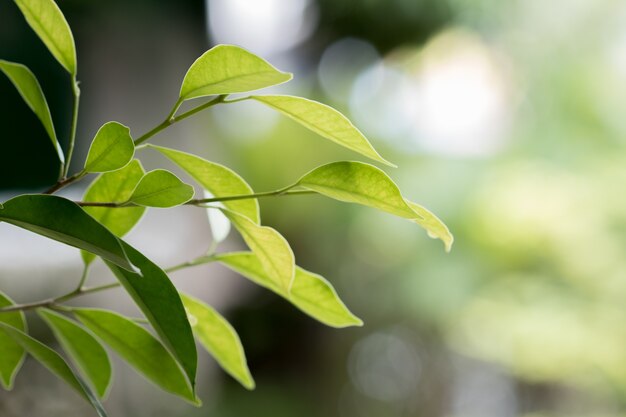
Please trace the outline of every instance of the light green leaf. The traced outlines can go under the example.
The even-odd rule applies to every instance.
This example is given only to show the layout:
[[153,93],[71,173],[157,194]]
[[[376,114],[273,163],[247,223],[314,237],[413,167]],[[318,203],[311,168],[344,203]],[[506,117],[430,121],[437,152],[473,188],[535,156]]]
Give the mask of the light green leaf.
[[[13,386],[13,381],[21,366],[25,356],[25,352],[23,348],[9,336],[0,331],[0,382],[5,390],[11,390]],[[14,311],[16,312],[0,313],[0,323],[4,323],[22,331],[28,330],[23,311]],[[0,308],[6,307],[14,305],[13,301],[0,291]]]
[[263,59],[239,47],[230,45],[218,45],[206,52],[193,63],[186,74],[181,87],[180,99],[185,100],[205,96],[238,93],[251,91],[286,82],[292,78],[292,74],[279,71]]
[[248,367],[242,344],[235,330],[228,321],[210,306],[188,295],[180,294],[188,314],[190,322],[196,336],[205,349],[213,356],[223,369],[248,389],[254,389],[255,384]]
[[25,194],[4,202],[4,208],[0,210],[0,220],[44,236],[93,253],[127,270],[134,270],[118,238],[73,202],[61,197],[50,195],[33,195]]
[[[226,167],[191,154],[168,148],[152,145],[147,145],[158,151],[175,163],[195,180],[206,190],[217,197],[225,197],[231,195],[239,195],[252,194],[253,190],[238,174]],[[260,223],[259,205],[257,199],[242,200],[226,201],[222,203],[227,209],[247,217],[256,223]]]
[[166,208],[177,206],[183,204],[192,199],[194,195],[194,191],[193,187],[181,181],[177,176],[170,172],[162,169],[156,169],[145,174],[136,187],[129,201],[135,204],[144,206]]
[[48,104],[39,83],[33,73],[24,65],[3,60],[0,60],[0,69],[10,80],[16,88],[23,99],[28,106],[35,114],[39,118],[52,142],[61,163],[65,163],[65,158],[62,150],[56,135]]
[[15,0],[15,2],[23,14],[27,22],[43,42],[52,54],[67,71],[72,75],[76,75],[76,54],[73,36],[69,26],[65,18],[56,3],[52,0]]
[[262,96],[252,96],[251,98],[277,110],[309,129],[325,138],[360,154],[379,162],[395,167],[395,165],[382,158],[362,133],[340,112],[322,103],[299,97],[283,95],[266,95]]
[[75,316],[99,338],[107,344],[134,368],[148,379],[166,391],[177,395],[194,404],[199,404],[188,381],[174,358],[160,342],[145,329],[131,320],[111,311],[96,309],[72,309]]
[[292,284],[295,272],[295,260],[293,252],[285,238],[273,228],[259,225],[243,215],[223,209],[221,209],[235,227],[239,232],[248,246],[256,255],[260,263],[270,279],[284,291],[288,292]]
[[[131,196],[136,186],[145,173],[140,162],[135,159],[123,168],[116,171],[108,172],[100,175],[92,182],[86,191],[83,200],[90,202],[109,202],[122,203],[127,201]],[[84,207],[85,211],[117,236],[122,237],[130,231],[139,222],[147,208],[134,206],[113,208],[99,207]],[[91,252],[81,251],[84,262],[88,265],[96,258]]]
[[98,130],[90,147],[84,168],[86,172],[94,173],[112,171],[122,168],[128,164],[133,158],[135,150],[134,143],[128,127],[116,122],[107,122]]
[[340,328],[352,326],[359,326],[363,324],[361,320],[352,314],[340,299],[332,285],[322,277],[318,275],[297,267],[291,291],[287,292],[276,284],[265,272],[257,256],[249,252],[218,254],[214,259],[220,262],[254,282],[274,292],[289,301],[302,311],[320,322],[332,327]]
[[87,331],[73,321],[58,313],[47,309],[38,309],[38,313],[49,326],[65,351],[91,383],[100,398],[104,398],[110,385],[112,373],[111,364],[107,353],[100,343]]
[[32,356],[54,374],[69,385],[91,404],[101,417],[106,417],[106,412],[97,398],[85,384],[74,373],[62,357],[52,349],[18,329],[1,322],[0,323],[0,332],[11,338],[20,345]]
[[141,275],[124,270],[109,262],[105,262],[144,314],[161,339],[179,361],[186,373],[192,386],[195,386],[195,379],[197,363],[197,353],[192,331],[183,305],[178,292],[163,270],[128,244],[123,242],[125,250],[131,260],[141,271]]
[[440,239],[444,244],[446,252],[450,251],[454,240],[453,236],[446,225],[435,215],[425,208],[406,199],[406,201],[414,211],[422,217],[413,219],[413,221],[419,224],[427,231],[429,236],[432,238]]

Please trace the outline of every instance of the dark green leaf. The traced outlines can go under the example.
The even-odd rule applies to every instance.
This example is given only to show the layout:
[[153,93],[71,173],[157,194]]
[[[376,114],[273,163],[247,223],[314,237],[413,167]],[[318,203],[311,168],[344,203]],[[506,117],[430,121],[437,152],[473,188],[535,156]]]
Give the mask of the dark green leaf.
[[90,147],[89,152],[84,167],[85,172],[94,173],[112,171],[122,168],[128,164],[132,159],[134,155],[135,149],[133,140],[130,134],[130,129],[122,124],[115,122],[108,122],[101,127],[96,134]]
[[199,404],[188,381],[176,361],[160,342],[145,329],[131,320],[111,311],[95,309],[73,309],[73,312],[79,320],[97,336],[114,350],[134,368],[158,386],[167,391],[177,395],[195,404]]
[[[23,348],[9,336],[0,331],[0,382],[6,390],[11,390],[13,385],[13,381],[23,362],[25,356],[25,352]],[[23,311],[16,311],[14,312],[0,313],[0,322],[9,325],[22,331],[27,331],[27,326]],[[0,291],[0,308],[7,307],[14,304],[12,300]]]
[[111,381],[112,372],[111,365],[107,352],[93,336],[73,321],[53,311],[46,309],[39,309],[38,313],[50,327],[63,348],[74,361],[77,366],[92,384],[100,398],[104,398],[106,394]]
[[194,195],[194,191],[193,187],[181,181],[177,176],[170,172],[162,169],[156,169],[145,174],[136,187],[129,201],[135,204],[145,206],[167,208],[177,206],[183,204],[192,199]]
[[34,75],[26,66],[8,61],[0,60],[0,69],[10,80],[14,85],[25,102],[40,120],[52,142],[61,163],[65,162],[63,151],[60,146],[56,135],[48,104],[39,83]]
[[196,336],[205,349],[213,356],[223,369],[236,379],[246,388],[253,389],[255,384],[248,368],[246,359],[242,344],[235,330],[228,321],[210,306],[190,296],[182,294],[182,299],[189,316],[189,320]]
[[281,72],[261,58],[239,47],[230,45],[219,45],[206,52],[193,63],[186,74],[181,87],[180,99],[186,100],[198,97],[245,92],[251,91],[286,82],[292,78],[291,74]]
[[4,208],[0,210],[0,220],[64,243],[93,253],[127,270],[134,270],[124,251],[118,238],[84,211],[76,204],[64,198],[51,195],[21,195],[5,202]]
[[286,299],[302,311],[317,320],[329,326],[340,328],[352,326],[359,326],[363,324],[361,320],[352,314],[340,299],[332,285],[322,277],[318,275],[297,267],[290,293],[286,291],[279,286],[267,275],[258,258],[255,254],[247,252],[218,254],[215,259],[259,285],[265,287]]

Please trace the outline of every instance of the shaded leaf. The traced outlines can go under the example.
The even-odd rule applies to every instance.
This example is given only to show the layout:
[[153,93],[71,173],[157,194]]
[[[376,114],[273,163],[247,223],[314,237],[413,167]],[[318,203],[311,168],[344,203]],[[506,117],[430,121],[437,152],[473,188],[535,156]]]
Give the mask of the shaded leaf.
[[106,412],[97,398],[83,382],[74,373],[62,357],[49,347],[28,335],[20,330],[0,322],[0,332],[10,337],[19,344],[32,356],[50,371],[69,385],[91,404],[101,417],[106,417]]
[[[119,170],[102,174],[95,179],[86,190],[83,200],[90,202],[109,202],[122,203],[127,201],[131,196],[137,184],[144,175],[144,170],[139,161],[135,159],[123,168]],[[122,237],[130,231],[139,221],[146,211],[146,207],[127,207],[110,208],[102,207],[83,207],[85,211],[117,236]],[[82,251],[81,254],[85,263],[90,264],[96,256],[89,252]]]
[[110,262],[106,263],[144,314],[161,339],[180,362],[191,383],[194,387],[197,363],[197,353],[192,331],[183,305],[178,292],[164,271],[146,257],[129,245],[123,242],[126,252],[133,263],[141,270],[141,274],[133,273],[118,267]]
[[248,246],[256,255],[260,263],[270,279],[283,290],[288,292],[291,286],[295,272],[295,261],[293,252],[285,238],[278,232],[274,229],[270,227],[258,225],[248,218],[239,214],[222,209],[223,212],[228,218],[239,232]]
[[[0,332],[0,382],[6,390],[11,390],[13,386],[13,381],[23,362],[25,355],[24,349],[7,334]],[[16,311],[14,312],[0,313],[0,323],[4,323],[17,329],[23,331],[28,330],[23,311]],[[6,307],[14,305],[13,301],[0,291],[0,308]]]
[[15,0],[15,2],[23,14],[27,22],[62,66],[72,75],[76,75],[76,54],[73,36],[69,26],[65,18],[56,3],[52,0]]
[[311,100],[299,97],[283,95],[265,95],[250,97],[279,111],[309,129],[325,138],[360,154],[377,161],[395,167],[395,165],[382,158],[362,133],[340,112],[324,104]]
[[170,172],[162,169],[156,169],[145,174],[136,187],[129,201],[135,204],[144,206],[166,208],[177,206],[183,204],[192,199],[194,195],[194,191],[193,187],[181,181],[177,176]]
[[130,134],[130,129],[122,124],[115,122],[107,122],[98,131],[95,136],[89,150],[84,167],[84,170],[91,173],[104,172],[117,170],[127,165],[132,159],[134,155],[135,149],[133,140]]
[[151,381],[163,389],[179,396],[196,405],[197,401],[187,379],[174,358],[157,339],[145,329],[131,320],[111,311],[96,309],[72,309],[75,316],[99,338],[107,344],[134,368]]
[[193,63],[185,76],[181,87],[180,98],[184,100],[205,96],[247,92],[286,82],[292,78],[292,74],[279,71],[266,61],[242,48],[230,45],[218,45],[206,52]]
[[414,211],[421,216],[412,220],[422,226],[428,233],[431,238],[438,238],[444,243],[445,249],[448,253],[451,249],[454,239],[447,226],[436,216],[425,208],[406,199],[407,202]]
[[33,73],[24,65],[3,60],[0,60],[0,69],[11,81],[27,105],[35,114],[39,118],[52,142],[61,163],[65,163],[65,158],[55,132],[48,104],[40,85]]
[[17,226],[41,235],[93,253],[127,270],[134,270],[118,238],[73,202],[61,197],[50,195],[27,195],[16,197],[4,203],[4,208],[0,210],[0,220]]
[[242,344],[234,328],[218,312],[208,305],[190,296],[183,294],[181,296],[189,317],[190,322],[197,338],[204,348],[213,356],[223,369],[241,383],[246,388],[253,389],[255,384],[248,367]]
[[249,252],[240,252],[217,255],[213,258],[254,282],[274,292],[289,301],[302,311],[320,322],[332,327],[341,328],[351,326],[359,326],[363,324],[361,320],[352,314],[340,299],[332,285],[322,277],[297,266],[294,279],[290,292],[287,292],[276,284],[265,272],[257,256]]
[[[206,190],[216,197],[223,197],[231,195],[239,195],[252,194],[253,190],[238,174],[226,167],[191,154],[168,148],[152,145],[147,145],[158,151],[180,167],[195,180]],[[226,201],[222,203],[227,209],[247,217],[256,223],[260,223],[259,205],[256,199]]]
[[73,321],[58,313],[47,309],[39,309],[38,313],[49,326],[65,351],[91,383],[100,399],[105,397],[111,382],[112,373],[111,364],[107,353],[100,343],[87,331]]

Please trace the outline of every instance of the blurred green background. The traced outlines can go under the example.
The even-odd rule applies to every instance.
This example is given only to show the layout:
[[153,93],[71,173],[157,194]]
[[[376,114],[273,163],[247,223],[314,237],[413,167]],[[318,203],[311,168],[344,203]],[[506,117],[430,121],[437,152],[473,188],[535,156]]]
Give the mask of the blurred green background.
[[[228,298],[211,299],[212,287],[203,288],[205,299],[215,300],[241,336],[258,389],[249,393],[203,358],[200,392],[205,404],[201,410],[179,404],[138,377],[120,378],[108,404],[121,415],[147,416],[452,417],[612,417],[626,414],[626,199],[621,193],[626,182],[626,3],[618,0],[358,0],[245,0],[94,2],[59,0],[77,40],[82,97],[78,162],[100,124],[113,119],[129,125],[136,136],[157,124],[175,101],[182,76],[195,58],[215,43],[235,43],[263,56],[278,67],[295,73],[295,81],[272,91],[299,94],[326,102],[344,111],[398,169],[386,169],[408,197],[435,211],[448,225],[457,239],[450,255],[417,227],[378,212],[310,196],[261,201],[264,222],[280,230],[291,243],[300,265],[328,277],[351,310],[365,321],[365,327],[338,331],[321,326],[279,299],[218,267],[198,268],[217,285],[232,285]],[[322,162],[355,157],[254,103],[242,103],[205,112],[159,136],[155,142],[192,151],[236,169],[259,191],[280,188]],[[44,132],[6,79],[0,79],[0,124],[3,128],[0,161],[0,189],[6,194],[42,190],[56,179],[55,157]],[[60,137],[67,137],[70,107],[69,80],[26,25],[12,1],[0,2],[0,57],[25,63],[36,73],[49,100]],[[0,415],[69,415],[83,404],[30,361],[12,393],[0,393]],[[43,289],[57,291],[53,278],[74,280],[78,270],[77,252],[70,266],[36,273]],[[8,293],[32,299],[32,290],[19,289],[6,253],[1,257],[0,282]],[[140,226],[135,241],[156,237],[160,231]],[[162,239],[154,253],[168,252],[181,243]],[[209,241],[208,233],[188,238],[198,247]],[[183,247],[183,260],[202,250]],[[227,246],[240,247],[239,239],[232,235]],[[45,329],[34,327],[42,338],[50,337]]]

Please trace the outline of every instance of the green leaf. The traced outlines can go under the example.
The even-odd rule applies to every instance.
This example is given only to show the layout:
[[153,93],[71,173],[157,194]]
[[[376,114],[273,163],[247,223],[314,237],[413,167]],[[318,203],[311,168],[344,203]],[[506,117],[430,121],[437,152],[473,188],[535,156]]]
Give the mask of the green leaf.
[[76,75],[76,54],[73,36],[69,26],[65,18],[56,3],[52,0],[15,0],[15,2],[23,14],[27,22],[43,42],[52,54],[67,71],[72,75]]
[[331,284],[321,276],[297,267],[291,291],[287,292],[276,284],[267,274],[255,254],[248,252],[218,254],[213,258],[254,282],[274,292],[289,301],[303,312],[317,320],[329,326],[339,328],[354,326],[362,326],[362,321],[351,313],[340,299]]
[[405,200],[413,210],[422,217],[413,219],[413,221],[419,224],[427,231],[429,236],[432,238],[440,239],[444,244],[446,252],[450,251],[454,240],[453,236],[446,225],[435,215],[425,208],[408,200]]
[[218,312],[208,305],[188,295],[180,294],[188,314],[194,332],[199,341],[208,352],[213,356],[223,369],[248,389],[254,389],[255,384],[248,368],[246,359],[242,344],[234,328]]
[[69,385],[91,404],[101,417],[106,417],[106,413],[102,405],[97,398],[85,384],[78,377],[71,369],[62,357],[52,349],[18,329],[0,322],[0,333],[3,333],[19,344],[32,356],[54,374]]
[[[147,145],[158,151],[175,163],[195,180],[206,190],[217,197],[225,197],[231,195],[242,195],[254,193],[251,187],[238,174],[226,167],[191,154],[168,148],[152,145]],[[227,209],[247,217],[256,223],[260,223],[259,205],[257,199],[242,200],[226,201],[222,203]]]
[[116,122],[108,122],[99,129],[90,147],[88,155],[85,163],[84,170],[91,173],[104,172],[117,170],[127,165],[133,158],[135,150],[134,143],[128,127]]
[[[10,337],[0,331],[0,382],[6,390],[11,390],[13,386],[13,381],[23,362],[25,355],[24,349]],[[27,331],[27,326],[23,311],[16,311],[14,312],[0,313],[0,323],[4,323],[22,331]],[[0,308],[11,306],[15,303],[6,295],[0,292]]]
[[48,104],[40,85],[33,73],[24,65],[3,60],[0,60],[0,69],[10,80],[16,88],[23,99],[28,106],[35,114],[39,118],[52,142],[61,163],[65,162],[63,151],[58,141],[54,128]]
[[194,195],[194,191],[193,187],[181,181],[177,176],[170,172],[162,169],[156,169],[145,174],[136,187],[129,201],[135,204],[144,206],[166,208],[177,206],[183,204],[192,199]]
[[[127,201],[131,196],[136,186],[145,173],[140,162],[135,159],[123,168],[116,171],[104,173],[97,177],[90,185],[86,191],[83,200],[90,202],[109,202],[122,203]],[[130,231],[139,221],[145,212],[146,207],[129,207],[108,208],[104,207],[83,207],[85,211],[117,236],[122,237]],[[88,266],[96,257],[90,252],[81,252],[84,261]]]
[[292,78],[292,74],[281,72],[261,58],[239,47],[230,45],[218,45],[206,52],[193,63],[184,78],[180,93],[180,99],[185,100],[205,96],[238,93],[251,91],[286,82]]
[[195,384],[195,379],[197,363],[197,353],[192,331],[183,305],[178,292],[164,271],[128,244],[123,242],[126,252],[131,260],[141,271],[141,275],[124,270],[109,262],[106,263],[144,314],[161,339],[180,362],[188,377],[193,388]]
[[277,110],[309,129],[325,138],[360,154],[379,162],[395,167],[395,165],[382,158],[362,133],[340,112],[322,103],[299,97],[283,95],[266,95],[262,96],[252,96],[251,98]]
[[63,348],[78,367],[91,383],[100,398],[104,398],[110,385],[112,373],[111,364],[107,353],[100,343],[87,331],[73,321],[58,313],[47,309],[38,309],[37,312],[50,327]]
[[25,194],[4,202],[4,208],[0,210],[0,220],[17,226],[41,235],[93,253],[127,270],[134,270],[118,238],[73,202],[61,197],[50,195],[31,195]]
[[289,291],[293,281],[295,272],[295,261],[293,252],[285,238],[278,232],[274,229],[270,227],[258,225],[248,218],[242,215],[223,209],[221,209],[235,227],[239,232],[248,246],[256,255],[260,263],[270,279],[284,291]]
[[148,379],[166,391],[177,395],[194,404],[199,404],[188,381],[174,358],[160,342],[145,329],[131,320],[111,311],[96,309],[72,309],[75,316],[99,338],[107,344],[134,368]]

